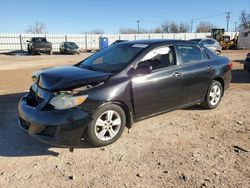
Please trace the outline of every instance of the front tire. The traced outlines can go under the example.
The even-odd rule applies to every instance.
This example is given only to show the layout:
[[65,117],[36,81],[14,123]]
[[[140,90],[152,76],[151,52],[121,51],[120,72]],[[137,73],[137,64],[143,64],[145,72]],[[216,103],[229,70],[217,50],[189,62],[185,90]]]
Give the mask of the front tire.
[[223,95],[223,89],[222,84],[218,81],[214,80],[210,86],[207,92],[206,97],[203,103],[202,104],[203,107],[207,109],[212,109],[216,108],[219,104]]
[[87,130],[87,139],[89,142],[91,144],[98,147],[108,145],[113,143],[117,140],[119,139],[123,132],[126,124],[126,116],[124,111],[120,106],[113,104],[107,104],[97,109],[93,116],[93,120],[90,123]]

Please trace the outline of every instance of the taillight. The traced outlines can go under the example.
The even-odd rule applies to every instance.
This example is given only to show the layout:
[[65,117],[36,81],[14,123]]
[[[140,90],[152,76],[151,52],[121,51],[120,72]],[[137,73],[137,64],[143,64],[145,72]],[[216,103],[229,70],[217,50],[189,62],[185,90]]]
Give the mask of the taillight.
[[228,65],[229,69],[232,70],[233,65],[231,61]]

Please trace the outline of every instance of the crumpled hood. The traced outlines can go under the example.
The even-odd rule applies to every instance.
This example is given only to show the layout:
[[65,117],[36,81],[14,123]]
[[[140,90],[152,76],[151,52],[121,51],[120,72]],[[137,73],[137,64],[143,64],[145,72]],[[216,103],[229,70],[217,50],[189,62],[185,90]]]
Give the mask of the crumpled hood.
[[110,73],[98,72],[80,68],[75,66],[59,66],[54,68],[44,69],[33,73],[32,77],[34,81],[38,84],[38,86],[45,89],[59,91],[57,90],[62,90],[71,89],[79,87],[96,82],[100,82],[105,80],[111,75],[113,74]]

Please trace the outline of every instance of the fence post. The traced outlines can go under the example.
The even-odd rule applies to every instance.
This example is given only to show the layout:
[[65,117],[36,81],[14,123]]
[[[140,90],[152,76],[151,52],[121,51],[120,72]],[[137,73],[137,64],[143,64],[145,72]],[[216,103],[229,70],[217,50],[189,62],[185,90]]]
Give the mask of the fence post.
[[67,35],[65,35],[65,42],[67,42]]
[[87,34],[85,34],[85,48],[87,51]]
[[23,50],[22,41],[22,37],[20,33],[19,37],[20,43],[20,48],[22,52]]

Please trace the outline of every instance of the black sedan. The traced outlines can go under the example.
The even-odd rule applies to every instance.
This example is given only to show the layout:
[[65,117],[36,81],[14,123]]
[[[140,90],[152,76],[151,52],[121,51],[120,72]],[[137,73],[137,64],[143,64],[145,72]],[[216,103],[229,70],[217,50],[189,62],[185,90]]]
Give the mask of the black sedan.
[[37,71],[32,75],[34,82],[29,91],[20,101],[18,107],[20,126],[32,136],[43,142],[72,148],[78,145],[84,136],[93,146],[103,146],[115,142],[121,135],[125,127],[131,128],[134,122],[157,114],[198,104],[208,109],[216,108],[219,104],[225,91],[229,86],[231,79],[231,63],[227,58],[218,56],[206,48],[194,42],[177,40],[146,40],[142,41],[132,41],[116,44],[102,50],[73,66],[63,66]]
[[65,54],[78,54],[80,53],[79,48],[74,42],[65,42],[61,43],[59,48],[60,52],[60,53]]

